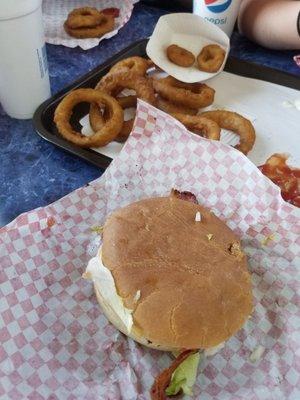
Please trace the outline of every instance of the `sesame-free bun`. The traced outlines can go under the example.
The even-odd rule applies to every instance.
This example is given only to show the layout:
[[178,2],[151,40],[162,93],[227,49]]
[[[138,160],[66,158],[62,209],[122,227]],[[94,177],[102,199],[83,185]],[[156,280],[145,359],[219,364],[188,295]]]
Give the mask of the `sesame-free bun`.
[[[250,275],[247,269],[247,260],[241,249],[239,239],[225,224],[206,208],[174,197],[161,197],[142,200],[129,205],[112,213],[105,223],[103,235],[102,258],[103,265],[111,271],[118,293],[123,299],[125,307],[133,310],[133,328],[128,336],[146,345],[163,350],[188,349],[206,349],[217,345],[229,338],[242,327],[252,310],[252,296]],[[102,301],[101,294],[96,290],[97,297],[107,317],[118,329],[122,329],[109,306]],[[195,221],[196,211],[200,211],[201,221]]]

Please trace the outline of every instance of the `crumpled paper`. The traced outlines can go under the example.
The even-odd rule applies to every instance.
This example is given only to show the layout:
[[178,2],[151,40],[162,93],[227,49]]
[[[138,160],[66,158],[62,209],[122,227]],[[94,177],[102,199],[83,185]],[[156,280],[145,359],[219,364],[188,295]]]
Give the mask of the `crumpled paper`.
[[[43,13],[45,32],[45,39],[47,43],[58,45],[63,45],[72,48],[79,46],[84,50],[90,49],[96,46],[104,39],[110,38],[117,34],[119,30],[127,23],[131,16],[134,4],[139,0],[66,0],[68,1],[60,0],[43,0]],[[65,32],[63,25],[68,15],[74,8],[87,7],[94,7],[100,10],[106,8],[114,7],[120,9],[120,16],[115,19],[115,29],[99,38],[77,39],[70,36]]]
[[[300,398],[299,344],[300,324],[299,306],[300,224],[300,210],[283,201],[278,188],[273,184],[241,153],[219,142],[211,141],[190,133],[175,119],[139,100],[134,129],[122,151],[115,159],[102,177],[48,206],[23,214],[0,231],[1,296],[0,329],[1,344],[0,353],[0,386],[1,398],[14,400],[22,398],[43,399],[62,399],[147,400],[154,377],[163,369],[168,366],[172,358],[169,354],[145,348],[118,332],[104,317],[94,295],[92,284],[81,277],[90,258],[96,254],[101,238],[91,231],[92,226],[103,224],[108,214],[117,208],[135,200],[151,196],[167,195],[172,187],[194,192],[200,202],[211,209],[242,237],[244,248],[248,255],[253,282],[255,305],[254,313],[243,328],[215,356],[204,361],[201,365],[194,391],[194,398],[203,400],[224,399],[295,400]],[[265,352],[254,364],[249,356],[261,352],[261,345]]]

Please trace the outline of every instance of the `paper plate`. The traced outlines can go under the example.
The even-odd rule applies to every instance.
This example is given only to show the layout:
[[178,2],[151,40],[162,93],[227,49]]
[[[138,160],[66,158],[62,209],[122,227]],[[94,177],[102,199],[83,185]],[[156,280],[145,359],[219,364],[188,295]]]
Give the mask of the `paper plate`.
[[[161,17],[158,22],[148,43],[146,50],[147,54],[153,61],[156,65],[165,71],[170,75],[181,81],[189,83],[204,81],[211,78],[219,73],[223,70],[230,49],[229,38],[220,28],[197,15],[189,13],[176,13],[166,15]],[[209,44],[219,44],[226,52],[223,64],[219,71],[215,73],[209,73],[198,70],[196,62],[192,67],[186,68],[178,66],[168,60],[166,53],[166,48],[172,44],[176,44],[190,51],[197,57],[203,47]]]

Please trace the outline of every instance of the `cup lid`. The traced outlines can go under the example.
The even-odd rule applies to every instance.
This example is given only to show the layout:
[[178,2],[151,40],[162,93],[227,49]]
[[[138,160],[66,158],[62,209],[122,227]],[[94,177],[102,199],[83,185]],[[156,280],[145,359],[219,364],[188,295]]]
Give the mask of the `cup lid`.
[[0,20],[10,19],[19,17],[28,14],[32,12],[40,6],[42,2],[42,0],[12,0],[6,1],[8,0],[0,1]]

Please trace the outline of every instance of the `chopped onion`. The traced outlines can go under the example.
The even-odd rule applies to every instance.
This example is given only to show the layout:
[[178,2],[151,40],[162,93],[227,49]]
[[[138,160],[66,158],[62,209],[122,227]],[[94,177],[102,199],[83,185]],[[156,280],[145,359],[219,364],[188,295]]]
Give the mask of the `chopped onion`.
[[265,350],[266,349],[262,346],[260,345],[259,344],[251,354],[249,358],[250,358],[250,361],[254,363],[258,361],[259,361],[263,354]]
[[201,222],[201,214],[198,210],[196,213],[195,220],[197,222]]
[[135,295],[133,300],[135,301],[133,302],[136,302],[140,299],[141,295],[141,290],[138,290]]
[[92,228],[91,226],[91,231],[96,233],[98,234],[102,234],[103,232],[104,227],[102,226],[93,226]]
[[261,244],[265,246],[266,245],[271,241],[273,241],[275,237],[275,234],[271,234],[267,236],[261,241]]

